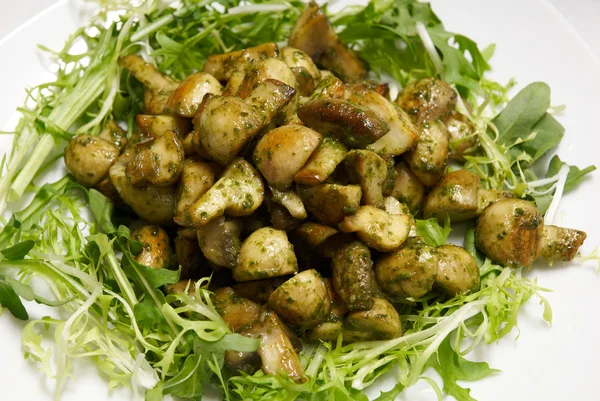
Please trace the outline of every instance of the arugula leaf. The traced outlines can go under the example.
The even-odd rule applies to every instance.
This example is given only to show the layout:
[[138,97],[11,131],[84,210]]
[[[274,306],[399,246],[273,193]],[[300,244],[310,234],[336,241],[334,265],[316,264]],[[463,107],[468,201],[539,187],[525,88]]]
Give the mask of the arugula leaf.
[[496,369],[490,369],[488,364],[484,362],[472,362],[467,360],[458,354],[452,347],[449,335],[441,344],[437,352],[437,356],[432,357],[428,362],[428,365],[436,369],[442,378],[444,383],[443,389],[445,393],[456,398],[457,401],[476,401],[470,394],[470,389],[461,387],[457,382],[458,380],[473,381],[481,379],[493,373],[501,372]]
[[524,142],[517,147],[524,151],[532,157],[532,163],[536,161],[550,150],[556,147],[561,141],[564,135],[565,129],[551,114],[545,113],[532,128],[532,132],[535,133],[535,137],[531,140]]
[[452,230],[450,223],[450,219],[448,215],[446,215],[443,228],[439,223],[437,219],[433,218],[426,220],[417,219],[416,222],[418,236],[422,237],[425,241],[427,243],[432,246],[439,246],[445,244],[449,235]]
[[10,284],[4,281],[2,276],[0,276],[0,306],[7,308],[15,318],[22,320],[28,320],[29,316],[20,298]]
[[113,205],[111,200],[95,189],[91,188],[88,192],[89,206],[100,228],[106,233],[111,233],[116,230],[112,222]]
[[35,243],[33,240],[26,240],[15,245],[9,248],[0,251],[5,258],[10,261],[23,260],[30,250],[34,247]]

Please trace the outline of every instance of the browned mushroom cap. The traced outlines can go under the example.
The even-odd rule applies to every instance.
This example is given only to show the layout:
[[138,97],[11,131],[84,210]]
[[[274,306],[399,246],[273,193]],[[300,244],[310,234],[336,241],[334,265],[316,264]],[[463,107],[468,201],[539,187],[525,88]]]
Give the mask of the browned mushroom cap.
[[312,100],[302,105],[298,110],[298,117],[309,127],[324,135],[334,136],[347,146],[351,148],[364,148],[385,135],[390,129],[387,123],[376,113],[364,107],[339,99],[326,99],[318,100]]
[[478,220],[476,230],[476,247],[495,262],[503,264],[529,266],[538,258],[538,250],[544,229],[543,217],[535,206],[529,202],[517,199],[503,199],[486,208]]
[[354,214],[359,209],[362,192],[360,186],[356,185],[321,184],[313,186],[297,186],[297,192],[304,204],[307,210],[320,222],[324,224],[333,225],[339,224],[348,215]]
[[396,175],[394,185],[391,196],[403,203],[407,205],[412,212],[415,212],[421,208],[425,195],[425,187],[419,180],[410,170],[403,161],[399,160],[395,166]]
[[334,254],[332,258],[333,280],[334,288],[336,292],[344,302],[349,310],[367,310],[372,308],[373,304],[373,297],[378,293],[378,289],[373,272],[371,256],[369,249],[362,243],[357,241],[339,248]]
[[175,215],[181,215],[212,187],[215,181],[215,175],[213,170],[209,164],[202,161],[197,157],[193,157],[185,160],[183,164],[183,169],[177,186],[176,197],[176,204]]
[[346,217],[343,222],[339,225],[340,230],[344,232],[356,232],[358,237],[371,248],[383,252],[388,252],[398,248],[407,239],[410,229],[410,219],[408,215],[400,214],[393,214],[369,205],[365,205],[360,208],[356,214]]
[[350,182],[361,186],[362,194],[362,198],[361,203],[365,205],[371,205],[379,207],[383,207],[383,184],[387,177],[387,165],[384,159],[372,151],[364,150],[351,150],[346,156],[344,163]]
[[221,316],[232,332],[240,332],[247,328],[252,324],[258,320],[260,311],[260,306],[254,302],[237,294],[231,287],[224,287],[214,291],[215,299],[215,308]]
[[276,188],[285,189],[291,185],[295,174],[299,171],[319,144],[321,140],[321,135],[312,129],[298,125],[286,125],[270,131],[261,138],[255,148],[253,159],[257,167],[267,181]]
[[209,74],[204,72],[197,72],[188,76],[169,97],[166,106],[169,112],[178,116],[183,117],[192,118],[196,113],[206,94],[211,93],[219,96],[222,92],[222,87],[220,83],[216,78]]
[[329,315],[331,308],[329,296],[325,283],[318,272],[313,269],[304,271],[289,279],[276,289],[270,296],[268,302],[268,306],[273,310],[286,322],[292,327],[303,329],[312,328],[325,320]]
[[420,126],[420,131],[419,138],[416,144],[410,151],[405,154],[405,161],[408,166],[424,185],[429,186],[433,186],[444,174],[446,169],[448,157],[448,135],[447,130],[444,124],[438,121],[429,121]]
[[64,156],[65,164],[68,170],[75,178],[78,182],[87,187],[91,187],[97,184],[106,177],[111,166],[115,164],[119,156],[119,148],[112,143],[99,138],[88,135],[79,135],[72,138],[65,149]]
[[241,240],[242,222],[237,219],[232,219],[221,216],[211,221],[207,224],[196,229],[198,243],[202,252],[206,258],[217,266],[226,267],[231,269],[235,267],[237,263],[241,245]]
[[[402,335],[401,321],[398,313],[392,304],[384,298],[375,297],[372,308],[368,310],[354,311],[350,313],[346,319],[344,330],[344,341],[351,342],[356,339],[365,340],[386,340],[396,338]],[[355,334],[364,332],[364,336]]]
[[414,118],[418,125],[431,120],[442,119],[450,113],[455,106],[457,101],[457,95],[453,88],[445,82],[432,78],[425,78],[409,84],[396,99],[396,103],[410,115]]
[[312,248],[316,248],[323,244],[330,237],[338,232],[337,230],[329,226],[311,222],[308,222],[303,224],[295,230],[295,234],[307,245]]
[[340,79],[329,73],[329,75],[323,76],[310,97],[310,100],[337,99],[343,99],[345,96],[345,85]]
[[168,235],[164,229],[156,225],[143,225],[135,229],[131,234],[131,238],[135,241],[142,243],[142,249],[135,257],[137,262],[149,268],[169,268],[173,263],[174,259],[170,244]]
[[478,291],[480,283],[480,272],[476,262],[472,255],[467,252],[464,248],[453,245],[444,245],[436,248],[439,264],[436,279],[434,285],[450,296],[467,293],[471,291]]
[[314,150],[309,158],[302,168],[294,175],[294,181],[300,184],[309,185],[315,185],[324,182],[335,170],[339,163],[343,161],[347,153],[347,149],[342,143],[330,137],[323,138],[318,147]]
[[359,59],[355,53],[344,45],[338,38],[324,13],[322,13],[316,3],[312,2],[307,5],[290,34],[289,45],[305,52],[319,65],[326,69],[330,70],[343,79],[347,81],[353,81],[363,79],[367,73],[364,63]]
[[113,120],[108,120],[105,124],[102,130],[98,136],[98,138],[105,140],[115,145],[121,150],[126,146],[128,142],[127,137],[127,132],[122,128]]
[[392,253],[383,256],[375,263],[375,276],[380,286],[386,295],[392,300],[401,302],[407,300],[407,298],[418,298],[424,295],[431,290],[435,280],[438,268],[438,261],[435,249],[426,244],[421,238],[417,237],[408,238],[403,247]]
[[278,57],[280,51],[276,43],[265,43],[258,46],[223,54],[214,54],[209,56],[204,66],[203,71],[212,75],[219,81],[223,81],[228,80],[232,73],[238,70],[244,70],[250,65],[258,61],[268,58]]

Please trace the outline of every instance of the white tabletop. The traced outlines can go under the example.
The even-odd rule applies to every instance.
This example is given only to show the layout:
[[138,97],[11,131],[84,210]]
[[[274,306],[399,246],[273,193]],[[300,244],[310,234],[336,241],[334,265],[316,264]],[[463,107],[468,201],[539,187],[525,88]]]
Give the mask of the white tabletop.
[[[548,0],[562,14],[575,30],[584,40],[596,55],[600,58],[600,0]],[[59,0],[0,0],[0,38],[2,38],[29,18]],[[499,1],[497,0],[483,0],[486,1]]]

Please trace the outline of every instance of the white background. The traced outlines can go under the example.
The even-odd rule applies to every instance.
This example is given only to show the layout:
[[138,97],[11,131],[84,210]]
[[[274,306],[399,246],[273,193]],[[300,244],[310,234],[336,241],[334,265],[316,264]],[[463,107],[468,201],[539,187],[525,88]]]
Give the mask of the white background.
[[[549,0],[557,9],[569,22],[574,29],[578,32],[599,59],[600,57],[600,0]],[[0,0],[0,39],[8,34],[29,18],[48,6],[57,2],[57,0]],[[501,0],[481,0],[484,1],[503,1]]]

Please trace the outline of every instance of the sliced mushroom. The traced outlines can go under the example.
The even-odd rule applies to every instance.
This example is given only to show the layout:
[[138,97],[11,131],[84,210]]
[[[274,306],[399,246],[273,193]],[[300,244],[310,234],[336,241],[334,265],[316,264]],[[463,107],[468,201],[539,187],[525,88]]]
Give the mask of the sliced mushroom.
[[115,164],[119,156],[120,151],[118,147],[111,143],[98,137],[94,137],[89,135],[79,135],[72,138],[65,149],[64,154],[64,159],[67,169],[79,183],[87,187],[93,187],[106,177],[111,166]]
[[227,164],[237,156],[248,142],[295,96],[295,89],[281,82],[273,80],[267,80],[256,87],[250,96],[244,100],[237,97],[206,96],[194,119],[194,133],[193,142],[199,154],[205,154],[213,160],[222,165]]
[[177,187],[176,194],[176,204],[175,215],[182,215],[203,195],[213,186],[215,179],[215,175],[211,166],[207,163],[203,162],[197,157],[185,159],[182,171]]
[[136,261],[142,265],[152,269],[161,268],[168,268],[172,266],[174,261],[173,254],[170,244],[168,235],[164,229],[156,225],[142,225],[134,230],[131,234],[132,239],[142,244],[142,250],[135,257]]
[[381,207],[383,204],[383,184],[387,177],[387,165],[384,159],[372,151],[364,150],[351,150],[347,155],[344,161],[344,165],[348,174],[348,177],[351,183],[361,185],[362,197],[361,203],[365,205],[372,205]]
[[298,88],[301,96],[310,96],[313,92],[316,85],[320,80],[320,71],[309,56],[301,50],[291,47],[284,47],[281,52],[281,56],[284,62],[290,67],[294,74],[298,83]]
[[288,187],[292,184],[294,176],[304,165],[321,141],[321,135],[309,128],[297,125],[287,125],[271,130],[260,139],[254,151],[254,163],[265,178],[273,187],[283,189]]
[[375,142],[389,132],[390,127],[378,114],[367,108],[339,99],[316,99],[303,104],[298,110],[298,116],[304,124],[322,134],[335,137],[350,148],[364,148]]
[[447,130],[444,124],[438,121],[429,121],[420,126],[419,138],[415,146],[412,150],[405,154],[405,162],[412,171],[425,186],[433,186],[445,173],[448,157],[448,135]]
[[295,89],[298,89],[298,84],[294,74],[288,65],[284,62],[275,58],[267,58],[256,63],[246,71],[245,77],[236,95],[244,99],[249,96],[259,84],[269,79],[277,80]]
[[383,256],[375,263],[375,276],[379,285],[383,291],[391,300],[400,302],[421,297],[430,291],[435,281],[438,268],[438,258],[436,250],[432,247],[428,245],[419,237],[408,238],[403,247],[392,253]]
[[488,190],[482,187],[479,177],[475,174],[466,170],[456,170],[445,175],[430,192],[425,201],[423,212],[425,218],[435,217],[442,222],[447,214],[452,222],[462,222],[476,217],[481,214],[486,207],[500,199],[508,197],[512,197],[512,193],[507,191],[492,190]]
[[267,310],[263,312],[257,321],[247,329],[242,332],[242,334],[255,338],[261,339],[258,351],[262,364],[261,368],[265,374],[276,375],[285,374],[293,380],[297,382],[304,382],[306,379],[298,356],[289,335],[290,331],[281,321],[275,313]]
[[335,291],[344,302],[350,311],[361,310],[370,310],[373,306],[373,299],[378,294],[378,289],[373,272],[371,256],[369,249],[362,243],[356,241],[339,248],[333,255],[332,260],[333,283]]
[[318,83],[310,97],[310,100],[340,99],[344,99],[345,95],[345,84],[341,80],[330,73],[323,76],[323,71],[321,71],[321,79],[319,83]]
[[179,117],[160,115],[146,115],[140,114],[136,116],[136,121],[142,135],[152,138],[158,138],[163,135],[168,131],[173,131],[182,139],[191,131],[192,127],[190,120]]
[[382,193],[384,197],[389,197],[392,193],[394,189],[397,175],[395,168],[395,161],[394,157],[388,155],[383,158],[386,164],[386,176],[383,182],[382,189]]
[[237,294],[231,287],[224,287],[214,291],[215,299],[215,308],[221,316],[232,332],[240,332],[247,328],[252,324],[258,320],[260,312],[260,306],[254,302]]
[[456,295],[478,290],[480,283],[480,272],[476,262],[472,255],[467,252],[464,248],[453,245],[444,245],[436,248],[439,263],[438,270],[434,285],[448,295],[452,297]]
[[476,247],[496,263],[528,267],[540,256],[548,260],[571,260],[586,238],[586,232],[554,226],[545,226],[540,212],[532,203],[517,199],[501,199],[484,210],[477,223],[476,232]]
[[302,186],[298,185],[296,190],[303,202],[306,208],[319,222],[329,225],[335,225],[340,223],[347,216],[353,214],[359,209],[362,192],[360,186],[355,185],[323,184],[312,186]]
[[371,205],[361,206],[356,214],[346,217],[343,222],[339,225],[340,230],[344,232],[356,232],[359,238],[368,246],[381,252],[388,252],[398,248],[407,239],[410,228],[410,220],[408,216],[404,215],[388,213]]
[[[373,306],[368,310],[352,311],[346,319],[344,330],[344,341],[351,342],[358,337],[361,341],[368,340],[388,340],[402,336],[402,331],[400,318],[398,312],[390,302],[383,298],[377,297],[373,299]],[[362,336],[354,332],[364,333]]]
[[171,223],[174,215],[175,197],[175,191],[174,187],[160,187],[149,185],[138,187],[132,185],[127,177],[125,173],[125,167],[120,161],[110,168],[109,172],[111,181],[123,200],[139,217],[152,223],[161,224],[167,224]]
[[337,230],[329,226],[311,222],[308,222],[303,224],[295,230],[295,234],[307,245],[312,248],[317,248],[323,244],[324,244],[327,239],[339,232]]
[[457,94],[455,90],[445,82],[432,78],[425,78],[409,84],[396,99],[396,103],[410,115],[414,118],[418,125],[431,120],[442,119],[448,115],[455,107],[457,100]]
[[188,76],[169,97],[166,106],[167,110],[172,114],[182,117],[192,118],[196,113],[202,102],[205,95],[209,93],[217,95],[221,95],[223,89],[220,83],[216,78],[209,74],[204,72],[197,72]]
[[128,142],[127,137],[127,132],[122,128],[113,120],[108,120],[105,124],[101,132],[99,133],[98,138],[102,139],[111,143],[121,150],[126,146]]
[[478,139],[475,126],[462,114],[453,111],[444,121],[449,133],[449,157],[458,160],[464,160],[464,155],[471,152],[477,148]]
[[285,191],[285,192],[271,187],[272,196],[271,198],[272,202],[276,203],[284,207],[289,213],[293,218],[302,220],[307,218],[307,214],[306,210],[302,201],[295,191],[291,190]]
[[127,164],[126,170],[126,174],[128,178],[133,185],[141,185],[145,183],[161,187],[174,185],[177,182],[183,169],[183,162],[185,157],[181,141],[174,131],[167,131],[161,136],[155,139],[141,143],[135,146],[139,150],[135,157]]
[[304,165],[294,176],[294,181],[300,184],[309,185],[315,185],[323,182],[333,173],[335,169],[344,159],[348,151],[346,147],[340,142],[333,138],[324,137],[317,148],[312,153]]
[[179,83],[171,78],[159,72],[153,65],[146,63],[140,56],[134,55],[127,55],[119,59],[119,64],[126,69],[129,70],[133,76],[145,86],[144,101],[146,109],[149,114],[161,114],[164,110],[169,97],[177,88]]
[[404,113],[400,108],[375,91],[368,88],[368,86],[361,84],[346,86],[345,99],[351,102],[366,108],[375,113],[385,121],[389,127],[389,132],[372,144],[368,146],[368,149],[382,155],[390,155],[395,156],[403,153],[410,149],[416,142],[418,137],[416,129],[409,116]]
[[197,241],[205,257],[210,261],[216,265],[233,269],[237,263],[241,245],[241,241],[240,237],[243,226],[242,222],[236,219],[231,219],[221,216],[202,226],[196,228],[197,237]]
[[417,235],[416,221],[413,215],[407,205],[390,196],[384,199],[384,206],[383,210],[391,215],[399,215],[404,216],[408,218],[408,224],[409,228],[408,235],[409,237],[413,237]]
[[248,281],[282,276],[296,273],[298,270],[297,260],[292,246],[287,237],[285,231],[279,230],[269,227],[264,227],[254,232],[242,243],[237,265],[233,270],[233,276],[236,281]]
[[206,224],[213,219],[223,215],[234,216],[246,216],[251,214],[261,205],[264,198],[264,186],[260,175],[251,164],[243,159],[236,159],[228,167],[217,182],[189,208],[181,215],[176,215],[175,222],[183,226],[191,226],[198,227]]
[[279,54],[279,49],[276,43],[265,43],[258,46],[223,54],[214,54],[209,56],[202,71],[210,74],[220,81],[228,80],[232,74],[237,70],[246,70],[248,66],[261,60],[268,58],[276,58]]
[[174,242],[175,258],[177,263],[181,268],[181,278],[187,278],[193,275],[196,276],[197,272],[209,273],[209,267],[201,265],[202,261],[202,253],[198,245],[198,241],[196,235],[196,231],[191,228],[180,228],[177,232]]
[[304,329],[308,329],[313,327],[324,321],[329,315],[331,308],[329,296],[327,289],[324,282],[319,273],[315,269],[306,270],[294,276],[277,288],[270,296],[268,300],[268,306],[273,310],[287,323],[293,328]]
[[421,182],[410,170],[403,161],[400,160],[396,163],[395,168],[396,176],[393,190],[392,191],[391,196],[403,203],[407,205],[412,212],[416,212],[421,209],[425,196],[425,187]]
[[324,13],[320,11],[318,5],[314,2],[310,2],[298,19],[290,35],[289,42],[289,46],[300,49],[305,52],[319,65],[328,70],[330,70],[338,76],[347,81],[353,81],[362,79],[366,76],[367,72],[365,65],[352,50],[345,46],[338,38]]

